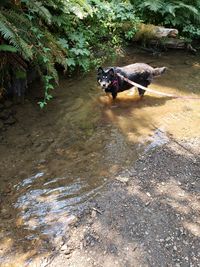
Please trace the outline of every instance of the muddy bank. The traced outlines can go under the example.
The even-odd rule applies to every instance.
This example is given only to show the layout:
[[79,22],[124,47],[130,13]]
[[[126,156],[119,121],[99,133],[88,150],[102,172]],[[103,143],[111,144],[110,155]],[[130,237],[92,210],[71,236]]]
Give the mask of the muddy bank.
[[200,140],[195,139],[190,142],[178,142],[170,137],[168,144],[164,145],[159,148],[151,149],[140,157],[132,168],[125,170],[114,177],[114,181],[107,186],[103,192],[97,196],[88,209],[87,213],[82,217],[80,222],[75,226],[71,233],[71,237],[69,242],[60,248],[60,255],[54,258],[52,262],[48,265],[52,267],[67,264],[67,266],[100,266],[108,267],[113,266],[127,267],[138,266],[200,266],[200,229],[199,225],[200,213],[200,160],[199,156],[200,150]]

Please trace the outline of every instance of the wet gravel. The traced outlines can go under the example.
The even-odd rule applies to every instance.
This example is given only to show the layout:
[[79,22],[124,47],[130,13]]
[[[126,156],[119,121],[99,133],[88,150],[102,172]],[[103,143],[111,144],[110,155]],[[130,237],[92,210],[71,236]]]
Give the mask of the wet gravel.
[[89,206],[73,227],[69,241],[56,257],[47,266],[67,266],[71,267],[100,266],[106,267],[117,266],[123,267],[142,266],[188,266],[193,267],[200,266],[200,163],[199,152],[200,144],[200,140],[194,139],[186,142],[183,140],[176,141],[171,137],[168,143],[158,148],[152,149],[142,155],[131,168],[124,170],[116,176],[98,196],[90,202]]

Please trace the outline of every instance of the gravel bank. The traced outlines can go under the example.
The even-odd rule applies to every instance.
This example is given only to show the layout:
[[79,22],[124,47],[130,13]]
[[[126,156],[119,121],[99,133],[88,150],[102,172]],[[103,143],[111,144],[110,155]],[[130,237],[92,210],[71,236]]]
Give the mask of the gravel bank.
[[150,150],[140,157],[132,169],[125,170],[116,177],[95,200],[91,202],[83,217],[75,225],[72,231],[69,243],[63,245],[60,250],[60,254],[47,266],[74,266],[78,267],[101,266],[105,267],[118,266],[122,267],[143,266],[200,266],[200,165],[199,151],[200,145],[199,140],[195,139],[188,142],[173,140],[172,137],[168,143],[158,148]]

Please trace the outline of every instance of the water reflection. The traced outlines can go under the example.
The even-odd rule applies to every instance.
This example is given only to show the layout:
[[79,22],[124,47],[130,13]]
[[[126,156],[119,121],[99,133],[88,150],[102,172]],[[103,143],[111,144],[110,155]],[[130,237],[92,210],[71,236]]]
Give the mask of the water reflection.
[[13,186],[17,188],[17,190],[21,188],[21,187],[25,187],[30,185],[37,179],[43,176],[45,174],[42,172],[38,172],[40,173],[37,173],[34,175],[25,179],[15,186]]
[[145,151],[146,153],[149,150],[153,149],[157,147],[159,147],[169,142],[169,138],[167,137],[166,132],[162,129],[156,129],[154,133],[149,139],[150,144],[146,146]]
[[[95,190],[91,190],[90,186],[86,181],[79,178],[73,179],[73,183],[68,183],[68,177],[59,178],[49,179],[49,181],[39,185],[40,188],[28,188],[25,193],[19,196],[14,206],[16,208],[20,210],[19,216],[22,218],[25,228],[31,230],[36,230],[37,228],[44,233],[52,233],[56,234],[60,226],[61,222],[64,223],[71,212],[75,210],[80,209],[82,204],[92,196],[96,191],[100,189],[98,186]],[[17,185],[17,190],[21,186],[30,185],[36,177],[40,177],[44,176],[44,173],[40,173],[28,178],[23,180],[20,185]],[[38,187],[35,183],[33,187]]]
[[[67,221],[70,221],[70,217],[73,212],[81,208],[84,203],[102,187],[100,186],[92,190],[90,184],[86,180],[79,177],[74,177],[73,182],[69,183],[68,177],[65,177],[50,179],[42,184],[33,184],[31,188],[30,185],[31,183],[36,182],[35,179],[44,176],[43,172],[35,174],[29,178],[24,179],[21,183],[17,185],[17,190],[20,190],[20,187],[28,186],[28,187],[24,194],[20,194],[14,206],[16,208],[20,211],[18,216],[22,218],[23,222],[24,228],[30,230],[39,230],[43,234],[47,234],[51,236],[55,236],[65,232],[68,226]],[[37,188],[38,185],[41,188]]]

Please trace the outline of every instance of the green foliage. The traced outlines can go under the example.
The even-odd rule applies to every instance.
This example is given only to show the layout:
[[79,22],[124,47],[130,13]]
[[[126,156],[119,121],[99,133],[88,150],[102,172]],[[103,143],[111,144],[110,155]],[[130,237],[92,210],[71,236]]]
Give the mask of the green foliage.
[[200,0],[190,0],[192,1],[186,0],[181,1],[179,0],[144,0],[146,1],[138,0],[132,0],[131,2],[137,11],[137,15],[141,17],[146,23],[150,23],[156,25],[162,25],[170,27],[174,27],[178,28],[181,33],[187,37],[196,38],[200,37],[199,33],[200,21]]
[[[58,74],[56,69],[56,65],[61,65],[65,71],[75,71],[73,70],[87,71],[93,66],[103,61],[116,54],[117,49],[122,45],[125,40],[130,40],[135,34],[139,20],[136,16],[132,5],[127,1],[120,1],[78,0],[42,0],[21,0],[16,1],[2,1],[0,8],[0,35],[3,39],[0,42],[0,51],[16,53],[24,60],[26,64],[33,64],[41,75],[44,86],[44,101],[38,103],[42,109],[52,97],[50,92],[58,81]],[[5,68],[9,61],[5,61],[4,67],[1,63],[1,68]],[[24,70],[24,64],[20,67]]]
[[6,52],[10,52],[17,53],[17,49],[14,47],[10,45],[9,45],[4,44],[0,45],[0,53],[1,51]]
[[10,79],[13,69],[19,69],[25,72],[28,65],[33,65],[41,75],[44,86],[44,101],[38,103],[43,108],[52,97],[51,92],[58,80],[57,65],[62,66],[63,70],[68,72],[79,71],[87,71],[92,67],[114,56],[123,44],[132,39],[139,27],[141,21],[157,25],[173,26],[179,29],[181,33],[189,38],[200,38],[200,0],[135,0],[112,0],[108,1],[102,0],[20,0],[15,1],[1,0],[0,7],[0,52],[3,56],[0,65],[0,77],[1,85],[6,87],[6,79]]

